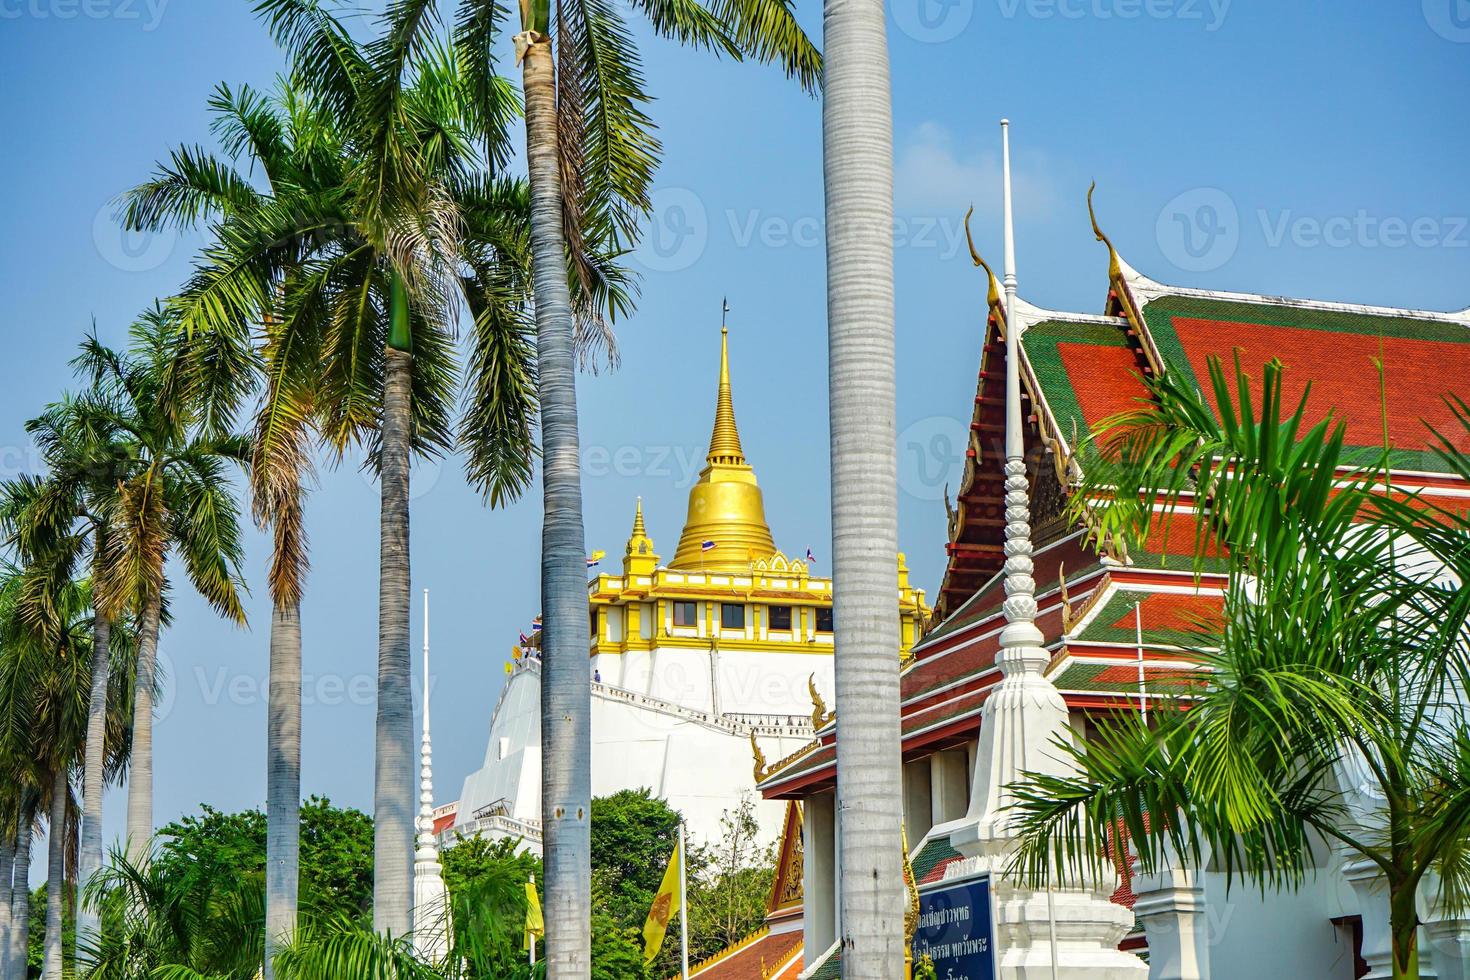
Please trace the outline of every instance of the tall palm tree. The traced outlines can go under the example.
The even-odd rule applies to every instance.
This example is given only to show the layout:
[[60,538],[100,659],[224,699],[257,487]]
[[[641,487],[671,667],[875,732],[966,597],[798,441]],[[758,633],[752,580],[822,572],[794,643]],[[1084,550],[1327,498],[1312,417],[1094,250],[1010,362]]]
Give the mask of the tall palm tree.
[[75,843],[75,813],[69,780],[83,753],[91,688],[91,592],[86,582],[66,582],[55,589],[50,605],[62,619],[61,631],[39,630],[23,616],[23,593],[52,586],[47,569],[7,567],[0,569],[0,708],[4,719],[0,729],[9,744],[10,773],[17,783],[31,781],[48,819],[47,876],[43,978],[57,980],[63,975],[62,904],[68,872],[69,845]]
[[[303,563],[281,560],[300,548],[295,490],[308,428],[317,429],[337,456],[363,443],[381,480],[379,682],[375,794],[375,923],[401,937],[409,928],[413,820],[413,734],[408,632],[408,485],[410,453],[436,455],[457,446],[467,452],[470,477],[495,505],[514,498],[530,477],[534,387],[526,318],[524,185],[492,177],[465,155],[460,69],[452,54],[403,39],[415,5],[392,5],[386,39],[361,48],[332,16],[310,2],[269,2],[260,7],[272,30],[292,54],[297,82],[273,96],[221,87],[212,101],[218,133],[232,161],[184,147],[125,200],[124,219],[133,228],[211,222],[212,240],[174,309],[187,332],[238,352],[252,347],[255,327],[265,325],[266,394],[257,419],[257,512],[277,530],[275,651],[283,683],[271,689],[287,697],[299,643],[299,585],[290,584]],[[280,816],[281,876],[270,884],[273,929],[290,921],[288,774],[295,764],[288,748],[273,740],[270,759],[283,778],[271,792]],[[473,319],[464,409],[457,436],[450,416],[458,378],[452,321],[461,306]],[[229,416],[241,388],[203,369],[183,372],[221,394],[202,398]],[[258,166],[269,186],[258,190],[234,162]],[[278,701],[271,726],[291,726],[295,710]],[[514,113],[514,96],[500,85],[501,115]]]
[[825,0],[824,11],[823,169],[826,205],[827,285],[836,698],[841,920],[844,976],[875,979],[903,975],[903,883],[900,860],[902,779],[899,751],[899,693],[898,622],[893,600],[897,526],[893,261],[891,236],[882,232],[892,224],[892,125],[884,11],[882,0]]
[[[590,714],[584,542],[575,383],[578,346],[596,342],[598,335],[578,330],[578,323],[599,324],[596,283],[580,257],[588,240],[630,247],[637,241],[637,219],[649,210],[649,190],[661,151],[647,113],[640,59],[622,12],[603,0],[522,0],[514,50],[522,69],[528,175],[531,197],[531,235],[543,468],[542,611],[543,615],[542,730],[542,796],[546,889],[546,963],[554,976],[580,977],[590,971]],[[778,63],[810,90],[820,74],[820,58],[784,0],[718,0],[707,7],[693,0],[668,3],[640,0],[633,4],[657,34],[733,57]],[[474,74],[473,93],[486,92],[503,10],[495,0],[460,0],[456,40]],[[493,102],[475,101],[476,117],[490,119]],[[553,32],[560,49],[553,55]]]
[[[1101,534],[1134,541],[1184,501],[1195,521],[1195,556],[1224,562],[1230,578],[1219,623],[1200,623],[1199,658],[1211,670],[1208,684],[1177,707],[1100,725],[1097,740],[1066,749],[1079,763],[1074,776],[1033,776],[1016,790],[1023,831],[1020,867],[1035,879],[1086,871],[1122,824],[1145,873],[1154,873],[1167,853],[1194,865],[1209,848],[1224,870],[1264,887],[1295,887],[1313,870],[1315,841],[1325,840],[1378,868],[1387,884],[1393,978],[1418,978],[1418,896],[1421,884],[1438,877],[1441,908],[1462,915],[1470,895],[1470,729],[1461,704],[1470,676],[1470,594],[1470,517],[1425,498],[1384,499],[1388,463],[1351,470],[1343,459],[1345,427],[1338,418],[1311,422],[1305,392],[1294,412],[1283,400],[1280,362],[1266,364],[1259,386],[1237,364],[1233,383],[1212,360],[1208,396],[1172,372],[1147,381],[1154,404],[1105,422],[1073,509]],[[1448,469],[1470,480],[1470,461],[1451,439],[1441,437],[1437,453]],[[1372,805],[1342,790],[1344,782],[1372,786]],[[1459,421],[1470,433],[1470,404],[1454,401]]]
[[130,348],[123,353],[104,346],[93,333],[87,337],[73,363],[89,387],[62,405],[70,426],[100,434],[113,458],[116,492],[111,501],[99,573],[92,583],[99,608],[115,611],[136,600],[140,608],[128,786],[127,835],[131,855],[144,856],[153,827],[152,731],[157,649],[167,587],[165,564],[170,552],[176,552],[192,585],[217,611],[238,624],[246,622],[239,594],[241,549],[238,509],[230,490],[227,467],[248,461],[248,440],[205,432],[201,408],[178,396],[170,376],[178,357],[178,333],[169,315],[156,307],[132,326]]
[[[34,628],[58,641],[65,622],[55,607],[56,583],[66,583],[86,564],[95,580],[100,578],[106,549],[107,515],[112,512],[120,474],[106,434],[78,422],[69,400],[62,400],[25,425],[43,455],[46,477],[24,474],[0,484],[0,528],[21,559],[34,569],[48,568],[47,576],[31,575],[32,586],[19,599],[21,616]],[[103,855],[102,799],[109,758],[126,757],[107,736],[112,630],[123,610],[95,605],[92,613],[91,666],[85,753],[82,768],[82,798],[78,876],[83,885],[100,869]],[[78,935],[97,929],[97,920],[83,910],[78,917]]]
[[9,948],[5,952],[6,977],[27,977],[30,912],[29,876],[36,819],[41,798],[34,788],[23,784],[19,788],[14,831],[16,843],[15,861],[12,870],[11,925]]

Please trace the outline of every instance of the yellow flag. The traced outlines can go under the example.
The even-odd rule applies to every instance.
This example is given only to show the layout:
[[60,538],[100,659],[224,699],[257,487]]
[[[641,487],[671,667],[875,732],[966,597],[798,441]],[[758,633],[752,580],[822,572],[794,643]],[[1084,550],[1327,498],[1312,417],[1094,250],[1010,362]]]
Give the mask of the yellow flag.
[[645,963],[651,962],[659,953],[669,924],[680,904],[680,849],[676,846],[649,913],[643,931],[645,941],[644,956]]
[[544,937],[545,933],[543,916],[541,907],[534,883],[529,881],[525,885],[528,905],[525,926],[525,945],[527,949],[531,949],[536,937]]

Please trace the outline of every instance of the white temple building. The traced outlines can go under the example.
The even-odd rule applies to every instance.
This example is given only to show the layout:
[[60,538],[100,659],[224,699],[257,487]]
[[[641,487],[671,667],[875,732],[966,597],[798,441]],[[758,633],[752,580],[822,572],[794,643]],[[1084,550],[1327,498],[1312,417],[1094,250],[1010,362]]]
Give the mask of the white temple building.
[[[765,516],[762,494],[742,448],[732,405],[727,336],[723,331],[716,413],[706,465],[690,493],[687,517],[675,555],[666,565],[657,554],[638,503],[619,573],[597,575],[587,585],[591,617],[592,780],[594,797],[644,787],[683,814],[694,841],[719,840],[722,816],[752,801],[766,841],[782,831],[785,803],[763,801],[754,788],[768,766],[807,745],[827,719],[833,688],[831,580],[812,575],[809,561],[789,559],[775,547]],[[534,634],[512,667],[493,711],[483,767],[466,777],[454,824],[440,835],[448,843],[461,833],[518,838],[539,849],[541,802],[540,663]],[[895,599],[901,611],[903,642],[895,657],[906,657],[929,612],[922,591],[911,588],[901,554],[895,557]]]

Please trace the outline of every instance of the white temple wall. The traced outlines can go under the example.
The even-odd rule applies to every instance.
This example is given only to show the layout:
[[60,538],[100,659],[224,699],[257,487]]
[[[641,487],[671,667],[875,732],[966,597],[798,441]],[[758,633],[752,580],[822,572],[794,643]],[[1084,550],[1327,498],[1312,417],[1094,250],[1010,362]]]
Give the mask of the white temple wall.
[[[709,726],[669,710],[602,695],[592,697],[592,787],[595,797],[645,787],[685,815],[692,840],[717,841],[722,834],[721,817],[738,807],[743,796],[754,801],[763,841],[775,840],[783,828],[785,802],[761,800],[754,787],[753,758],[748,737]],[[510,817],[540,820],[540,674],[523,668],[511,676],[493,724],[483,768],[465,779],[457,823],[468,824],[478,810],[504,799]],[[768,761],[781,759],[807,743],[802,736],[758,738]]]
[[[663,647],[648,651],[597,654],[593,659],[595,669],[605,684],[710,713],[810,717],[813,708],[807,679],[814,675],[817,688],[830,707],[835,702],[832,653],[726,651]],[[712,677],[718,677],[718,689],[711,682]]]
[[1352,901],[1350,892],[1345,895],[1338,876],[1331,870],[1320,870],[1305,881],[1299,891],[1261,893],[1254,886],[1237,878],[1228,893],[1223,872],[1205,872],[1206,944],[1210,954],[1210,980],[1249,980],[1271,978],[1311,978],[1315,980],[1353,980],[1354,956],[1350,929],[1334,927],[1332,918],[1356,913],[1356,908],[1343,906]]

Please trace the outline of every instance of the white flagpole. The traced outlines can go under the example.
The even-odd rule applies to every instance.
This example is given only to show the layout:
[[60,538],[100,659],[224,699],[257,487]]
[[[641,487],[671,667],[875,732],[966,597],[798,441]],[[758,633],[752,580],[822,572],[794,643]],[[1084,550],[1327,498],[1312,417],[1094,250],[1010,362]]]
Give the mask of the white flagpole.
[[1135,618],[1138,665],[1138,683],[1140,703],[1141,719],[1146,727],[1148,720],[1148,707],[1146,699],[1146,676],[1145,672],[1143,638],[1141,619],[1141,601],[1135,601]]
[[688,980],[689,972],[688,937],[687,883],[686,870],[687,863],[685,825],[681,818],[679,829],[678,847],[679,851],[679,871],[680,905],[682,979]]
[[[526,935],[528,942],[529,964],[534,967],[536,960],[536,936],[532,933],[528,931]],[[529,880],[534,890],[534,873]]]

